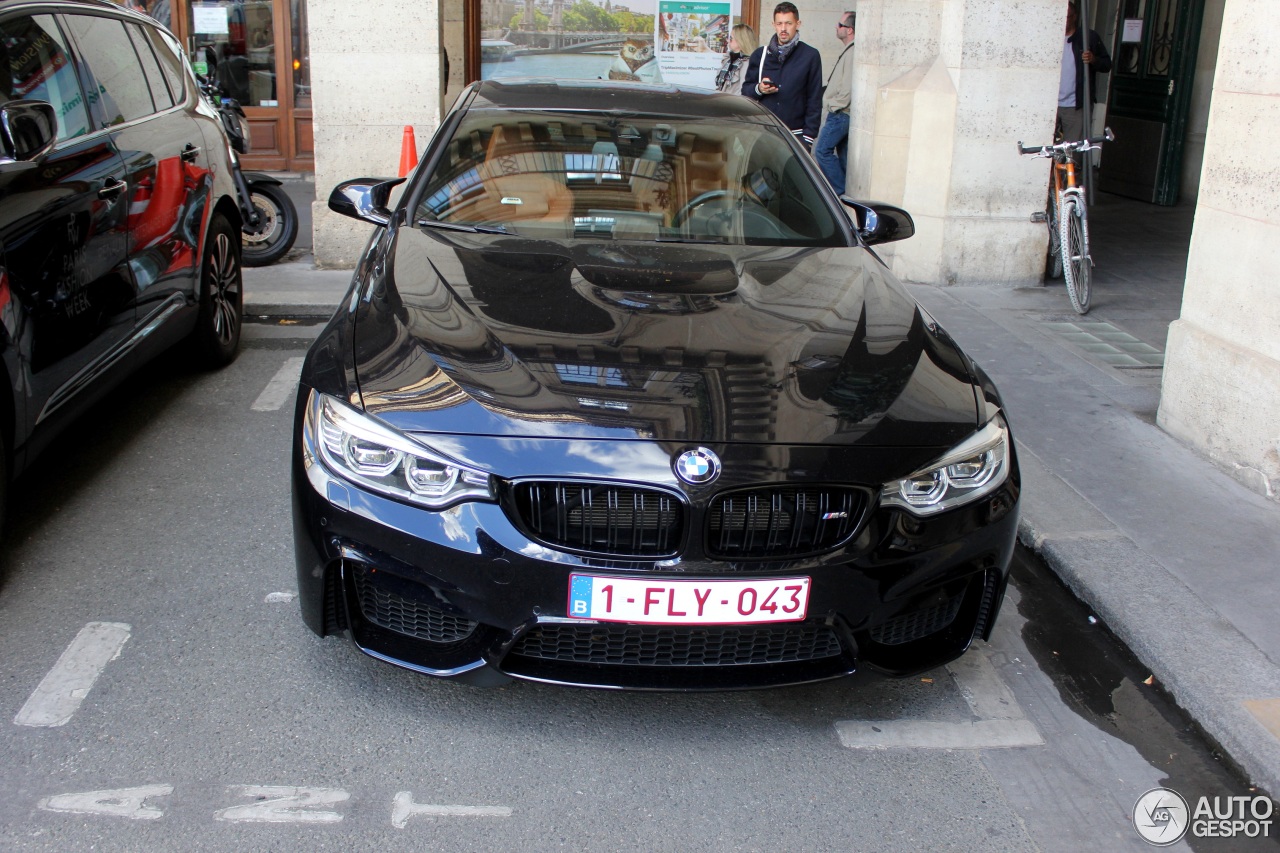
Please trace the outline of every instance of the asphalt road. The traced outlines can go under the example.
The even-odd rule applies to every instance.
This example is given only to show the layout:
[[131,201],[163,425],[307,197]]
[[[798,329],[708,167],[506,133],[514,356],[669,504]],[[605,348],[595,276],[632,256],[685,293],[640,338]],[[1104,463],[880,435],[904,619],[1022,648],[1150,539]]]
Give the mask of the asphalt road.
[[[949,667],[899,682],[868,673],[813,687],[725,694],[620,694],[522,683],[486,690],[438,682],[363,657],[341,638],[315,638],[298,619],[288,511],[291,384],[313,327],[251,324],[240,360],[220,373],[193,374],[172,358],[153,365],[84,419],[17,485],[0,570],[0,848],[7,851],[500,850],[664,851],[991,850],[1148,850],[1131,823],[1134,804],[1145,791],[1164,784],[1189,799],[1249,795],[1128,656],[1032,559],[1022,555],[995,636]],[[1170,849],[1223,850],[1276,849],[1275,841],[1196,839]]]

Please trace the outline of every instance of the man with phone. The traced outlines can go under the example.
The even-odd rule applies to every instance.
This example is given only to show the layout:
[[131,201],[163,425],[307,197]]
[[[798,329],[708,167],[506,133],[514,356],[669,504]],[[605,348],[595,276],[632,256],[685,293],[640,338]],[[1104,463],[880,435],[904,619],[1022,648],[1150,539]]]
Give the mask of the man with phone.
[[797,7],[792,2],[781,2],[774,8],[773,19],[775,35],[768,44],[759,48],[750,56],[743,82],[742,94],[760,102],[772,111],[809,150],[820,129],[822,88],[821,56],[816,49],[802,42],[799,37],[800,19]]

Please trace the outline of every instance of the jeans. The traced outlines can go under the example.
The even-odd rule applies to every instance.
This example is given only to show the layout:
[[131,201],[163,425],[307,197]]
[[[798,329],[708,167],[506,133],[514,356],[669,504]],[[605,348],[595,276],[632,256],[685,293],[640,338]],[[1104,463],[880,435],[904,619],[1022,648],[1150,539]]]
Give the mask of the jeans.
[[849,112],[832,112],[827,114],[813,147],[813,153],[822,172],[838,195],[844,193],[847,170],[848,135],[850,122]]

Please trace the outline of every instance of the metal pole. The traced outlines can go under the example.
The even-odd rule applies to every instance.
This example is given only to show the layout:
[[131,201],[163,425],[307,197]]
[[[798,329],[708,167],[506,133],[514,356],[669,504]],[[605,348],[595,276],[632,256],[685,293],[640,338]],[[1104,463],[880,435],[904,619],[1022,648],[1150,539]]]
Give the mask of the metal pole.
[[[1091,75],[1087,64],[1083,70],[1082,117],[1083,135],[1086,140],[1092,135],[1092,98]],[[1082,53],[1090,50],[1091,19],[1089,13],[1089,0],[1077,0],[1079,15],[1078,31],[1080,32],[1082,41]],[[1083,180],[1086,193],[1087,204],[1093,205],[1095,201],[1093,180],[1092,151],[1085,151],[1082,156]]]

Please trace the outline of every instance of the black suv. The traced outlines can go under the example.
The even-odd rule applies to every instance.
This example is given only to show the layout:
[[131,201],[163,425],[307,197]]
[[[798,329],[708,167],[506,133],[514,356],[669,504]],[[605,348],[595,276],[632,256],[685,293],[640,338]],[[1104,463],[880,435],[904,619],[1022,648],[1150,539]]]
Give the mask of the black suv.
[[0,2],[0,376],[7,389],[0,397],[0,514],[6,485],[66,423],[148,359],[179,342],[201,366],[224,366],[236,357],[242,323],[241,222],[231,181],[227,144],[214,110],[204,101],[174,36],[153,20],[106,2]]

